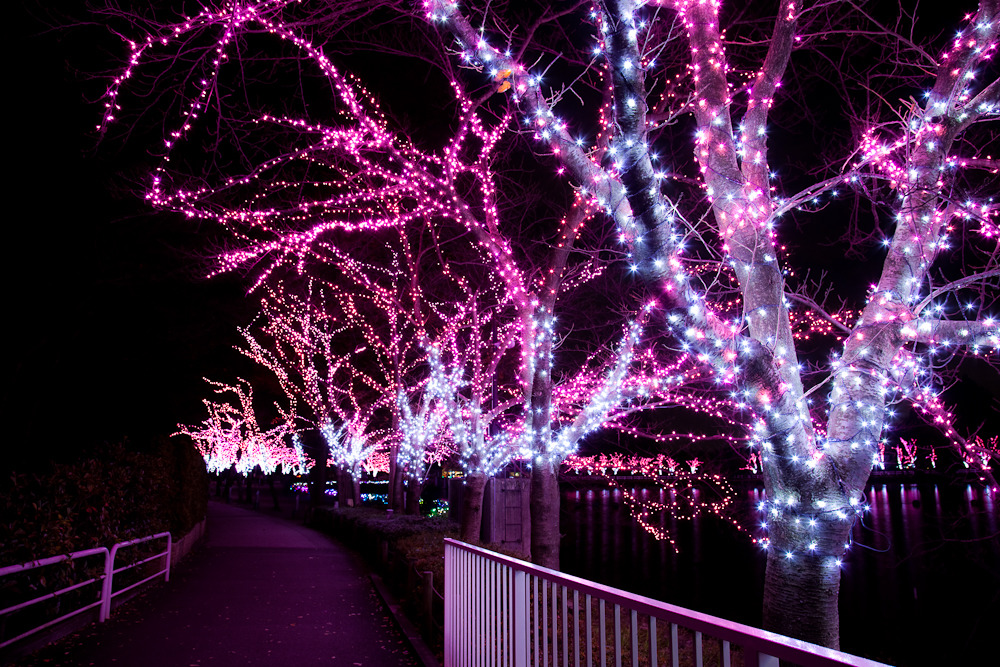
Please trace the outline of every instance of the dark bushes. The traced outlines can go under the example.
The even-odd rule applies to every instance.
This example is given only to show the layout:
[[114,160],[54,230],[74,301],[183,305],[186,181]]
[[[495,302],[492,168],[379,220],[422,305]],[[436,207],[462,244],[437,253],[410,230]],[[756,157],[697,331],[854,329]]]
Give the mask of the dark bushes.
[[320,508],[313,514],[312,526],[331,534],[363,556],[370,567],[379,573],[412,622],[422,630],[424,638],[440,659],[443,642],[443,601],[440,594],[444,589],[444,537],[458,537],[458,524],[445,517],[432,517],[412,515],[390,515],[384,509],[366,508]]
[[70,463],[55,464],[45,471],[12,473],[0,482],[0,564],[8,565],[94,547],[104,546],[166,530],[179,538],[205,516],[207,507],[207,476],[202,458],[189,442],[161,439],[140,452],[123,444],[106,445]]
[[323,508],[315,513],[312,523],[315,527],[330,533],[366,556],[379,558],[378,545],[383,542],[394,548],[405,546],[405,557],[414,560],[439,561],[443,559],[443,537],[457,537],[457,524],[444,517],[432,517],[413,515],[390,515],[384,509],[366,508]]

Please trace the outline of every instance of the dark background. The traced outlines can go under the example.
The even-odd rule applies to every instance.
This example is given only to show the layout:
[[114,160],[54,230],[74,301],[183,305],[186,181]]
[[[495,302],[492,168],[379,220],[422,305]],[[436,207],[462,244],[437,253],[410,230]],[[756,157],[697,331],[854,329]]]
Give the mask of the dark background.
[[203,230],[173,216],[152,215],[141,200],[144,155],[124,152],[120,143],[99,140],[95,129],[103,110],[97,99],[106,83],[96,76],[122,59],[119,43],[99,26],[80,23],[83,7],[71,15],[48,13],[32,1],[18,5],[9,59],[7,109],[6,193],[3,326],[8,354],[3,384],[4,460],[13,465],[69,457],[81,448],[127,437],[138,445],[157,434],[172,434],[178,422],[193,423],[205,417],[200,399],[208,394],[203,378],[230,379],[245,369],[245,361],[231,347],[239,339],[235,327],[252,317],[238,278],[202,279],[207,265],[197,254],[205,252]]

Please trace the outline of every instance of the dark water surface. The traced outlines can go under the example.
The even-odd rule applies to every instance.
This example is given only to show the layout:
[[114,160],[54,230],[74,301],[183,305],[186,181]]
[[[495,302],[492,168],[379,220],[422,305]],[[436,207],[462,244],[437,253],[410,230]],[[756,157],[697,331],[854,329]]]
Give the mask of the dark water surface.
[[[900,666],[1000,664],[1000,525],[997,496],[970,484],[905,484],[889,482],[870,485],[866,499],[872,509],[854,529],[854,543],[844,564],[840,602],[842,650]],[[570,490],[563,486],[562,569],[567,572],[664,601],[759,627],[765,557],[748,535],[709,515],[691,521],[656,516],[654,523],[668,529],[677,541],[678,554],[667,541],[657,541],[631,518],[619,491],[606,489]],[[753,531],[758,517],[752,509],[763,497],[763,488],[749,486],[738,491],[740,508],[734,515]],[[656,499],[661,491],[638,489]]]

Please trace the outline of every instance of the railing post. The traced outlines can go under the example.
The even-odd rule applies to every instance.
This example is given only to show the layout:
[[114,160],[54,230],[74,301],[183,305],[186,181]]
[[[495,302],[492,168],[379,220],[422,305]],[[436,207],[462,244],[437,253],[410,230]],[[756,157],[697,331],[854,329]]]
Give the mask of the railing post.
[[454,568],[455,547],[445,542],[444,567],[445,574],[444,589],[444,644],[443,651],[444,667],[450,667],[454,664],[453,658],[455,635],[454,629],[455,617],[453,596],[456,584]]
[[779,667],[779,659],[773,656],[766,654],[762,653],[758,653],[757,667]]
[[514,667],[528,667],[528,624],[529,620],[527,586],[527,577],[525,571],[515,570],[513,574],[514,585],[513,606],[513,653]]
[[115,544],[112,548],[106,558],[104,579],[102,583],[102,602],[99,615],[99,622],[105,622],[110,615],[113,586],[114,563],[119,544]]
[[168,533],[166,536],[167,540],[166,557],[166,563],[165,582],[169,582],[170,576],[171,565],[172,557],[172,548],[173,544],[172,539],[172,534]]
[[433,611],[434,611],[433,602],[434,591],[433,586],[433,571],[425,571],[421,573],[424,587],[424,607],[426,620],[425,623],[425,632],[428,637],[432,637],[433,633],[434,622]]

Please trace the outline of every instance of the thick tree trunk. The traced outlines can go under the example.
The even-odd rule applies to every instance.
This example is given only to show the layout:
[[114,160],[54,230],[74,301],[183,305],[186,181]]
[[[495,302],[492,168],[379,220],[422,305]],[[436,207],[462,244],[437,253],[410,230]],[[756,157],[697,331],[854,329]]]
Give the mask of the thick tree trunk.
[[531,525],[530,537],[531,551],[531,561],[535,564],[554,569],[559,569],[560,528],[559,522],[560,512],[560,500],[557,474],[554,469],[546,465],[537,465],[532,469],[530,485]]
[[338,499],[342,507],[354,507],[360,505],[360,482],[354,478],[349,470],[338,468],[337,477],[338,495]]
[[410,515],[420,515],[420,510],[419,503],[423,485],[420,481],[410,476],[407,480],[405,499],[405,514]]
[[763,602],[763,628],[768,630],[834,649],[839,649],[839,612],[838,605],[841,571],[838,561],[849,532],[850,522],[831,517],[816,520],[814,528],[809,526],[810,520],[769,521],[771,541],[768,549]]
[[463,542],[476,543],[480,542],[483,510],[483,500],[487,477],[480,473],[467,475],[465,484],[462,519],[460,537]]

